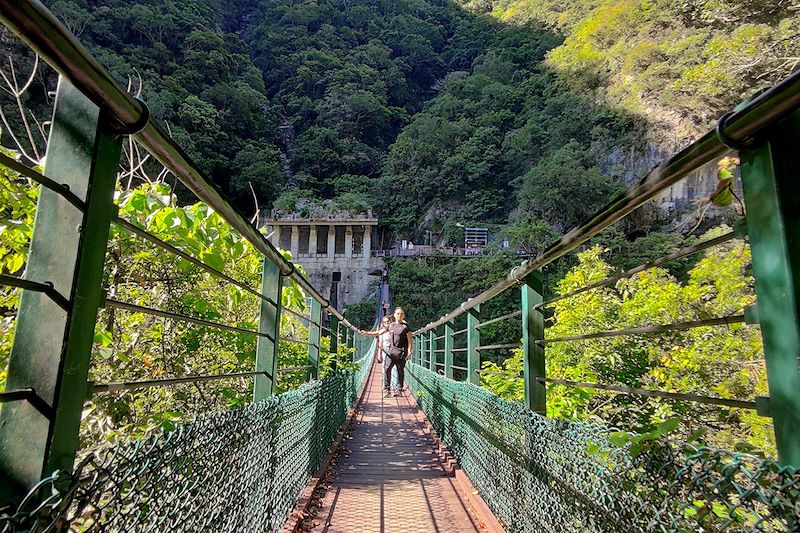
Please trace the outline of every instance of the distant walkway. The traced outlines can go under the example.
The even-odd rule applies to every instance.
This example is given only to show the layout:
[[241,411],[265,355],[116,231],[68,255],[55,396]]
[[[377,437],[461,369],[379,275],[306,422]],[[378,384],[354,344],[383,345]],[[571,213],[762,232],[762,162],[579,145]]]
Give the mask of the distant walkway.
[[453,478],[448,476],[434,451],[431,439],[424,434],[416,416],[420,416],[415,402],[408,392],[402,397],[383,398],[379,366],[375,365],[372,370],[364,400],[348,437],[343,445],[333,477],[333,481],[316,515],[316,523],[311,531],[326,533],[461,533],[483,531],[471,514]]

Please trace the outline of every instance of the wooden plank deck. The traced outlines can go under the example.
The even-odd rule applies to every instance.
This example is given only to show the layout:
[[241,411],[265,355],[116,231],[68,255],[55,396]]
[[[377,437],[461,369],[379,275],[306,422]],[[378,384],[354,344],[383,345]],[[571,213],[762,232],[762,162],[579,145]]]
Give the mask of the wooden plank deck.
[[358,415],[340,453],[332,478],[309,531],[325,533],[400,533],[404,532],[461,533],[485,531],[453,478],[447,473],[435,451],[430,437],[423,432],[417,405],[408,391],[397,397],[384,398],[381,385],[380,368],[376,363],[372,370]]

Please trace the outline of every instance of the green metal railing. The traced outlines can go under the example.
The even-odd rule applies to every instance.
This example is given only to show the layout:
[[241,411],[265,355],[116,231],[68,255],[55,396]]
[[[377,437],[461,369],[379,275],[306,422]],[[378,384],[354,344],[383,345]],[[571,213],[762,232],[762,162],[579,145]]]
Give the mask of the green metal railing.
[[[565,531],[621,529],[678,531],[719,530],[800,531],[800,439],[796,438],[800,422],[800,265],[800,161],[790,147],[800,136],[800,71],[724,116],[715,129],[645,176],[641,182],[536,257],[514,268],[506,277],[441,318],[415,332],[411,385],[428,417],[495,512],[516,532],[540,529]],[[733,399],[550,378],[545,373],[547,344],[684,330],[743,322],[760,324],[769,388],[769,398]],[[690,173],[734,150],[739,152],[747,223],[737,225],[736,230],[544,301],[541,269],[568,254]],[[558,301],[599,288],[734,239],[746,238],[751,246],[757,305],[740,314],[665,324],[657,324],[561,337],[545,337],[544,308]],[[641,459],[619,449],[608,463],[587,452],[592,446],[609,447],[608,428],[577,422],[568,424],[547,419],[547,383],[753,410],[772,417],[779,459],[776,463],[755,457],[712,450],[674,450],[665,444]],[[507,375],[524,383],[524,407],[501,400],[480,389],[481,356],[488,351],[522,349],[523,373]],[[519,320],[521,343],[481,344],[481,327],[515,319]],[[489,301],[514,287],[520,290],[518,309],[494,318],[480,315]],[[454,369],[465,374],[464,382],[453,381]],[[454,356],[462,354],[467,366],[456,366]],[[465,322],[465,328],[455,331],[456,319]],[[654,499],[640,497],[653,490]]]
[[[289,509],[341,426],[370,365],[371,349],[346,319],[230,203],[151,117],[145,104],[129,95],[41,3],[30,0],[0,0],[0,20],[60,74],[44,172],[40,173],[0,153],[0,164],[42,186],[24,278],[2,274],[0,284],[22,289],[5,391],[0,393],[0,510],[10,511],[0,517],[0,530],[94,525],[127,531],[139,524],[191,524],[199,530],[222,529],[249,522],[258,510],[265,529],[280,529]],[[262,255],[261,288],[242,282],[119,215],[113,199],[123,136],[134,138]],[[252,371],[103,383],[87,382],[97,314],[102,307],[256,337],[255,367]],[[259,299],[258,328],[248,329],[105,296],[102,284],[106,249],[112,224],[189,263],[225,284],[234,285]],[[93,394],[242,378],[253,379],[253,405],[240,411],[205,416],[174,433],[155,434],[142,441],[98,448],[75,466],[79,450],[79,431],[84,404]],[[322,338],[329,337],[330,351],[335,354],[342,343],[356,348],[362,363],[360,371],[341,372],[319,382]],[[282,288],[292,282],[312,299],[308,316],[281,305]],[[279,367],[279,341],[308,345],[307,365]],[[280,334],[281,314],[293,314],[308,327],[308,340]],[[275,396],[279,374],[303,374],[308,384],[293,392]],[[237,506],[219,508],[236,496]]]
[[43,479],[14,510],[0,516],[0,531],[88,530],[129,531],[156,529],[168,531],[280,531],[308,480],[317,470],[364,384],[372,364],[372,349],[359,359],[359,371],[338,373],[324,380],[308,383],[295,390],[269,397],[238,410],[204,415],[172,432],[153,432],[143,439],[95,449],[69,474],[60,471]]
[[[146,105],[129,95],[38,1],[0,0],[0,20],[61,74],[45,170],[41,174],[3,155],[0,164],[42,185],[33,239],[24,278],[0,274],[0,283],[23,289],[6,390],[0,394],[0,504],[11,504],[0,517],[0,530],[87,528],[129,530],[146,525],[155,529],[224,530],[277,530],[343,422],[371,368],[373,348],[222,195],[149,115]],[[800,75],[796,75],[722,118],[717,128],[650,173],[638,185],[534,259],[523,263],[497,284],[416,333],[410,384],[423,409],[498,517],[513,531],[554,530],[716,531],[730,529],[777,531],[800,529],[800,442],[795,435],[800,425],[800,315],[797,280],[800,240],[800,170],[791,148],[800,136]],[[625,449],[611,449],[606,455],[588,453],[589,446],[608,447],[611,429],[595,424],[546,419],[547,383],[753,409],[765,400],[719,398],[549,378],[544,370],[547,344],[625,335],[638,335],[755,320],[752,313],[546,339],[543,308],[558,299],[544,300],[541,269],[578,247],[702,165],[734,149],[739,151],[747,212],[747,226],[558,297],[564,298],[601,287],[732,239],[747,236],[751,246],[770,395],[767,409],[774,422],[779,461],[767,461],[750,455],[661,444],[636,457]],[[121,217],[112,203],[122,136],[129,134],[255,247],[263,258],[261,288],[243,283]],[[253,371],[103,383],[88,383],[90,356],[98,310],[103,306],[257,337],[256,359]],[[249,329],[106,297],[101,283],[110,225],[114,225],[259,298],[259,328]],[[173,432],[154,433],[142,440],[98,448],[76,463],[81,413],[90,394],[252,377],[254,403],[240,410],[203,416]],[[481,353],[517,348],[523,350],[525,405],[506,402],[480,388]],[[319,380],[321,338],[327,335],[334,354],[340,344],[357,351],[359,368]],[[482,328],[519,318],[522,342],[481,344]],[[481,316],[481,306],[513,287],[520,288],[519,309],[495,317]],[[282,287],[294,282],[313,299],[309,317],[281,305]],[[279,341],[309,345],[307,365],[279,367]],[[291,314],[308,326],[308,340],[281,334],[281,314]],[[282,395],[274,395],[280,373],[301,373],[309,383]],[[453,379],[456,372],[466,374],[465,383]],[[465,366],[454,364],[462,353]]]
[[[610,445],[612,429],[596,423],[563,421],[538,415],[521,404],[506,401],[472,383],[455,381],[417,364],[410,367],[410,388],[439,435],[507,532],[554,531],[569,533],[580,531],[675,532],[712,531],[798,531],[800,480],[799,470],[751,455],[689,445],[679,448],[659,442],[635,458],[628,450]],[[589,453],[589,447],[599,448],[604,453]]]

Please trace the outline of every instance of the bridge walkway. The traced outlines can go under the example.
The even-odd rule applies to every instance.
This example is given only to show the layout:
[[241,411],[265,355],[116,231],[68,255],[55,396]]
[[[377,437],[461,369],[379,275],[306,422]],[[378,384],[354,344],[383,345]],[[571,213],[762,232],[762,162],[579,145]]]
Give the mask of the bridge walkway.
[[381,386],[381,366],[376,363],[372,369],[363,400],[349,435],[340,451],[338,461],[329,479],[327,489],[314,519],[307,531],[326,533],[380,533],[425,532],[469,533],[485,531],[452,476],[446,471],[434,449],[433,440],[423,430],[422,415],[408,390],[400,396],[385,398]]

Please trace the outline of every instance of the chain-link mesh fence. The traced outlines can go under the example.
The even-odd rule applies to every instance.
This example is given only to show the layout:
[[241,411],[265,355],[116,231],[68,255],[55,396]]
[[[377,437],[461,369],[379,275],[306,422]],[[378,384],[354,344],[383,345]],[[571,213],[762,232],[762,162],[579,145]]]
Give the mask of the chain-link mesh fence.
[[227,531],[246,532],[280,531],[310,477],[315,472],[344,422],[349,408],[354,404],[371,367],[371,355],[361,360],[358,371],[344,372],[237,410],[203,416],[173,432],[155,433],[143,439],[98,449],[86,457],[72,475],[62,473],[42,481],[15,512],[0,516],[0,531]]
[[509,531],[679,531],[684,532],[751,531],[800,531],[800,471],[751,455],[687,446],[681,450],[658,442],[636,457],[626,448],[615,447],[608,441],[612,430],[599,424],[561,421],[540,416],[476,386],[451,380],[416,365],[411,365],[410,387],[424,412],[489,506]]

